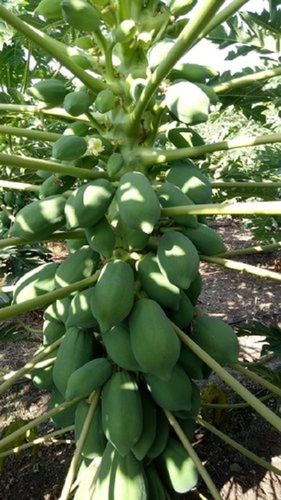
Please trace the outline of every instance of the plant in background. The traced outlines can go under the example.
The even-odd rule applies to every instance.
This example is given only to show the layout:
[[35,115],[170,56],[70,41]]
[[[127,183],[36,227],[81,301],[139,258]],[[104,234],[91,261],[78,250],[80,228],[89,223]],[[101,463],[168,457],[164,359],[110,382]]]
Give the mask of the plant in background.
[[[50,418],[59,429],[43,439],[75,429],[76,448],[60,498],[129,498],[140,500],[187,492],[196,487],[199,472],[214,498],[221,497],[191,444],[197,422],[211,428],[200,416],[201,396],[195,381],[206,378],[212,370],[275,428],[280,431],[281,419],[238,382],[222,365],[230,365],[245,371],[238,363],[239,346],[236,333],[224,322],[200,313],[195,306],[201,291],[200,259],[280,281],[280,274],[226,259],[226,248],[220,236],[207,225],[206,215],[243,214],[272,215],[281,213],[280,205],[277,201],[212,204],[212,179],[206,176],[194,161],[214,152],[281,142],[281,134],[275,133],[206,144],[194,126],[207,121],[213,108],[229,89],[243,87],[281,74],[280,66],[221,83],[211,68],[180,61],[190,48],[234,14],[246,1],[234,0],[226,7],[223,0],[201,0],[195,13],[188,15],[197,1],[175,0],[164,2],[152,0],[121,1],[41,0],[32,17],[28,12],[27,22],[0,5],[0,18],[19,32],[37,50],[42,49],[76,78],[61,76],[61,67],[38,82],[31,82],[27,97],[33,104],[1,104],[0,111],[18,116],[10,123],[6,117],[1,133],[51,145],[48,156],[37,155],[35,147],[28,157],[11,151],[0,152],[0,162],[5,168],[39,171],[43,182],[23,185],[4,179],[5,188],[34,190],[39,196],[18,211],[7,238],[1,241],[2,248],[55,239],[66,241],[69,254],[62,263],[45,263],[22,276],[15,285],[12,305],[1,309],[0,320],[5,320],[37,308],[45,307],[42,346],[31,361],[19,371],[2,378],[0,394],[28,372],[37,386],[52,391],[48,412],[1,439],[2,457],[11,453],[7,446],[24,433]],[[48,130],[22,128],[20,119],[31,114],[69,120],[69,125],[53,132],[48,120]],[[257,463],[279,474],[280,470],[231,440],[231,444]],[[280,395],[280,388],[256,374],[258,381],[275,394]],[[61,33],[72,33],[73,47],[61,40]],[[58,31],[58,37],[46,34],[52,22]],[[212,427],[227,443],[229,438]]]

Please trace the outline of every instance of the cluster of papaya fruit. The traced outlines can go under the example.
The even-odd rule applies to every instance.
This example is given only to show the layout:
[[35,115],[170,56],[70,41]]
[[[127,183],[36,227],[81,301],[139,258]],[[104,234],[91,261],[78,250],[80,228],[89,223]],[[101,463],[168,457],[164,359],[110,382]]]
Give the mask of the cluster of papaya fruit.
[[[51,236],[56,229],[82,230],[82,237],[66,241],[69,254],[62,263],[47,263],[26,274],[16,284],[13,301],[19,303],[97,275],[97,283],[50,304],[44,312],[43,349],[61,338],[60,346],[32,371],[32,379],[38,388],[51,390],[50,408],[79,397],[78,403],[54,416],[53,421],[59,428],[75,424],[75,439],[79,439],[89,410],[92,394],[100,389],[101,397],[83,445],[80,472],[90,469],[97,456],[102,458],[95,478],[96,486],[90,495],[94,473],[80,482],[74,499],[128,498],[137,500],[166,498],[166,494],[185,493],[196,486],[197,472],[195,465],[169,425],[163,410],[168,410],[177,417],[184,432],[192,440],[195,429],[195,420],[200,408],[200,392],[195,381],[209,376],[209,368],[178,337],[175,326],[187,332],[197,344],[221,364],[237,362],[238,342],[233,330],[221,320],[200,314],[196,308],[202,285],[199,270],[200,254],[211,255],[222,253],[227,250],[220,236],[206,224],[205,218],[194,215],[166,215],[171,207],[210,203],[212,199],[211,182],[192,161],[187,159],[166,164],[159,175],[159,167],[146,168],[135,153],[136,146],[127,135],[127,120],[145,83],[146,71],[154,70],[164,56],[166,47],[174,44],[177,22],[168,24],[164,39],[155,42],[154,32],[167,20],[186,14],[196,2],[192,0],[170,0],[166,2],[133,1],[131,17],[117,25],[109,1],[88,2],[84,0],[41,0],[36,12],[48,18],[63,18],[71,27],[84,33],[80,41],[84,48],[103,23],[107,24],[121,61],[135,51],[135,42],[140,44],[138,64],[129,67],[131,77],[127,78],[126,65],[119,64],[116,71],[124,77],[125,93],[120,98],[109,88],[95,94],[85,88],[69,91],[63,80],[53,79],[39,82],[30,89],[31,95],[51,106],[62,105],[73,118],[90,111],[101,120],[103,135],[81,118],[74,122],[53,145],[52,156],[62,167],[62,174],[48,174],[42,182],[39,199],[22,208],[16,216],[9,234],[29,241]],[[207,119],[210,104],[215,98],[206,83],[214,74],[210,68],[184,63],[176,66],[169,76],[170,84],[162,101],[178,125],[168,128],[164,139],[170,149],[203,144],[203,139],[190,126]],[[64,164],[87,168],[100,178],[84,182],[63,173]],[[144,121],[149,136],[149,119],[153,120],[153,101]],[[136,142],[141,145],[143,131],[139,130]],[[138,36],[146,29],[147,37]]]

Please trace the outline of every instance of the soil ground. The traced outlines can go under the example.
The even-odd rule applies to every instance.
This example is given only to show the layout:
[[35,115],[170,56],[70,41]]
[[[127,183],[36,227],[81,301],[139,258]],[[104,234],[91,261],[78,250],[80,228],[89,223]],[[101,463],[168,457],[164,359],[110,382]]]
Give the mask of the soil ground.
[[[225,320],[232,324],[237,324],[256,319],[269,325],[281,323],[280,301],[281,297],[280,284],[222,268],[218,266],[202,263],[201,268],[204,286],[204,290],[200,297],[199,307],[214,316]],[[197,452],[220,491],[223,500],[276,500],[281,498],[281,477],[265,471],[248,460],[201,427],[197,427],[194,444]],[[0,463],[2,470],[0,481],[1,500],[53,500],[58,499],[73,451],[73,446],[61,442],[56,444],[44,444],[37,448],[33,453],[29,450],[8,458],[4,464]],[[281,469],[281,436],[250,408],[238,409],[204,414],[213,424],[231,437]],[[0,398],[0,425],[2,429],[18,419],[30,420],[46,412],[49,395],[47,391],[39,391],[25,378]],[[2,372],[18,369],[28,360],[40,345],[40,335],[35,334],[35,341],[0,344],[0,368]],[[227,218],[220,222],[212,223],[224,238],[230,249],[249,246],[255,243],[251,232],[243,228],[238,220]],[[280,256],[276,253],[255,255],[236,259],[258,266],[277,271],[280,265]],[[241,356],[243,360],[258,359],[262,344],[260,337],[241,337]],[[240,402],[239,398],[216,378],[213,374],[207,382],[221,388],[227,395],[229,402]],[[40,328],[42,321],[41,312],[30,314],[21,319],[32,328]],[[204,485],[201,481],[197,491],[186,495],[185,499],[211,498]],[[266,392],[239,374],[235,374],[248,389],[259,396],[263,396]],[[50,423],[41,426],[39,430],[40,436],[54,430]],[[63,253],[63,249],[56,244],[51,249],[58,260]],[[266,402],[273,410],[278,411],[278,402],[273,398]],[[71,434],[62,438],[72,438]]]

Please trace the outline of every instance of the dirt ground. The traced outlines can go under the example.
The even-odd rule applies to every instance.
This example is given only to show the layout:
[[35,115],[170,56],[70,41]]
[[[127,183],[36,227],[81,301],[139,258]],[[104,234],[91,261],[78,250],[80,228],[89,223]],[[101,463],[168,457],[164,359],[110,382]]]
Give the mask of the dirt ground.
[[[200,297],[199,307],[207,312],[232,324],[236,324],[255,319],[268,324],[281,323],[280,301],[281,297],[280,284],[222,268],[218,266],[202,263],[201,268],[204,286],[203,292]],[[264,470],[246,459],[203,428],[197,427],[194,444],[196,450],[218,488],[224,500],[276,500],[281,498],[281,478]],[[0,500],[53,500],[58,499],[73,451],[72,445],[61,443],[40,445],[34,455],[28,450],[16,456],[10,457],[5,461],[0,479]],[[212,413],[207,415],[215,425],[231,437],[281,469],[281,437],[265,421],[249,408],[221,411],[219,416]],[[0,428],[4,428],[10,423],[18,419],[28,420],[37,417],[46,411],[49,396],[47,392],[35,389],[29,381],[25,379],[14,386],[10,391],[0,398]],[[0,344],[0,372],[17,369],[29,360],[40,344],[40,336],[35,334],[36,341]],[[229,249],[249,246],[255,243],[250,231],[244,229],[239,221],[227,218],[222,221],[211,224],[222,234]],[[280,255],[277,252],[265,255],[245,256],[236,259],[273,270],[277,270],[280,263]],[[262,344],[259,337],[240,337],[242,359],[255,359],[259,357]],[[207,384],[215,384],[228,394],[230,402],[240,402],[239,398],[212,374]],[[182,497],[187,499],[212,498],[201,481],[197,491]],[[28,315],[22,319],[34,329],[40,327],[42,320],[40,312]],[[240,375],[236,374],[241,382],[252,392],[260,397],[267,393],[260,388]],[[267,401],[267,405],[274,410],[280,409],[280,403],[273,398]],[[40,427],[39,434],[43,435],[52,430],[52,425],[48,423]],[[56,256],[62,250],[54,246],[53,251]]]

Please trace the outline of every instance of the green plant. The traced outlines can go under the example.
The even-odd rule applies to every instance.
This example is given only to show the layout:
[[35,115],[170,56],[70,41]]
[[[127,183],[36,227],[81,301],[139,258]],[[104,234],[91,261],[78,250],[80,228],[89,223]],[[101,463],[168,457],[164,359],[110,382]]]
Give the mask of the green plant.
[[[44,146],[45,153],[26,157],[9,150],[0,153],[1,164],[12,169],[39,171],[43,179],[53,174],[59,182],[65,176],[74,178],[75,189],[70,192],[68,184],[60,184],[60,192],[49,198],[40,187],[41,198],[18,211],[8,237],[1,242],[2,247],[49,239],[76,240],[76,246],[58,267],[49,264],[50,276],[35,273],[28,276],[29,300],[19,301],[16,293],[13,305],[0,309],[0,320],[5,320],[31,310],[47,306],[44,327],[43,348],[33,361],[0,385],[0,394],[25,374],[38,369],[38,363],[46,358],[48,370],[41,370],[39,384],[53,388],[49,412],[1,439],[0,447],[5,448],[27,430],[51,417],[57,426],[68,428],[75,423],[76,448],[60,497],[114,498],[127,496],[139,500],[151,497],[156,489],[160,497],[187,492],[196,485],[199,471],[215,500],[221,497],[190,443],[193,437],[195,420],[200,409],[200,393],[191,378],[204,378],[212,370],[275,428],[280,431],[281,419],[237,381],[222,365],[238,364],[238,341],[232,329],[222,322],[201,316],[195,305],[201,288],[199,273],[200,259],[279,280],[281,275],[212,255],[224,251],[223,243],[215,238],[218,250],[210,249],[212,256],[202,254],[200,239],[211,235],[207,228],[199,239],[190,236],[206,222],[204,216],[214,214],[281,214],[279,201],[218,204],[212,203],[212,182],[192,160],[212,153],[281,142],[281,133],[273,133],[206,144],[191,126],[207,121],[213,106],[229,89],[242,87],[280,75],[280,66],[227,81],[213,80],[212,69],[178,65],[180,58],[201,39],[233,15],[246,0],[234,0],[226,7],[224,0],[201,0],[197,13],[186,19],[177,19],[183,13],[188,15],[195,2],[187,0],[162,2],[153,0],[111,1],[63,0],[61,14],[56,24],[60,29],[58,37],[47,35],[49,17],[40,30],[33,25],[34,18],[28,15],[27,22],[0,5],[0,17],[40,50],[44,50],[75,76],[79,84],[58,74],[46,75],[26,93],[42,104],[2,104],[0,108],[7,113],[36,114],[76,121],[76,106],[72,117],[73,92],[87,93],[85,112],[79,119],[90,127],[73,126],[55,133],[45,130],[32,130],[6,125],[2,133],[53,144],[52,151]],[[87,47],[74,55],[62,39],[69,32],[77,41],[82,34]],[[101,358],[103,362],[95,364],[92,384],[72,384],[87,377],[89,363]],[[87,461],[87,477],[81,474],[84,458],[102,457],[98,469]],[[189,141],[170,131],[191,125]],[[169,431],[163,422],[164,415],[172,427]],[[47,5],[45,0],[40,5],[43,13]],[[52,344],[49,335],[50,327],[54,335]],[[156,419],[161,428],[155,433]],[[37,183],[28,189],[39,189]],[[69,402],[68,394],[76,394]]]

